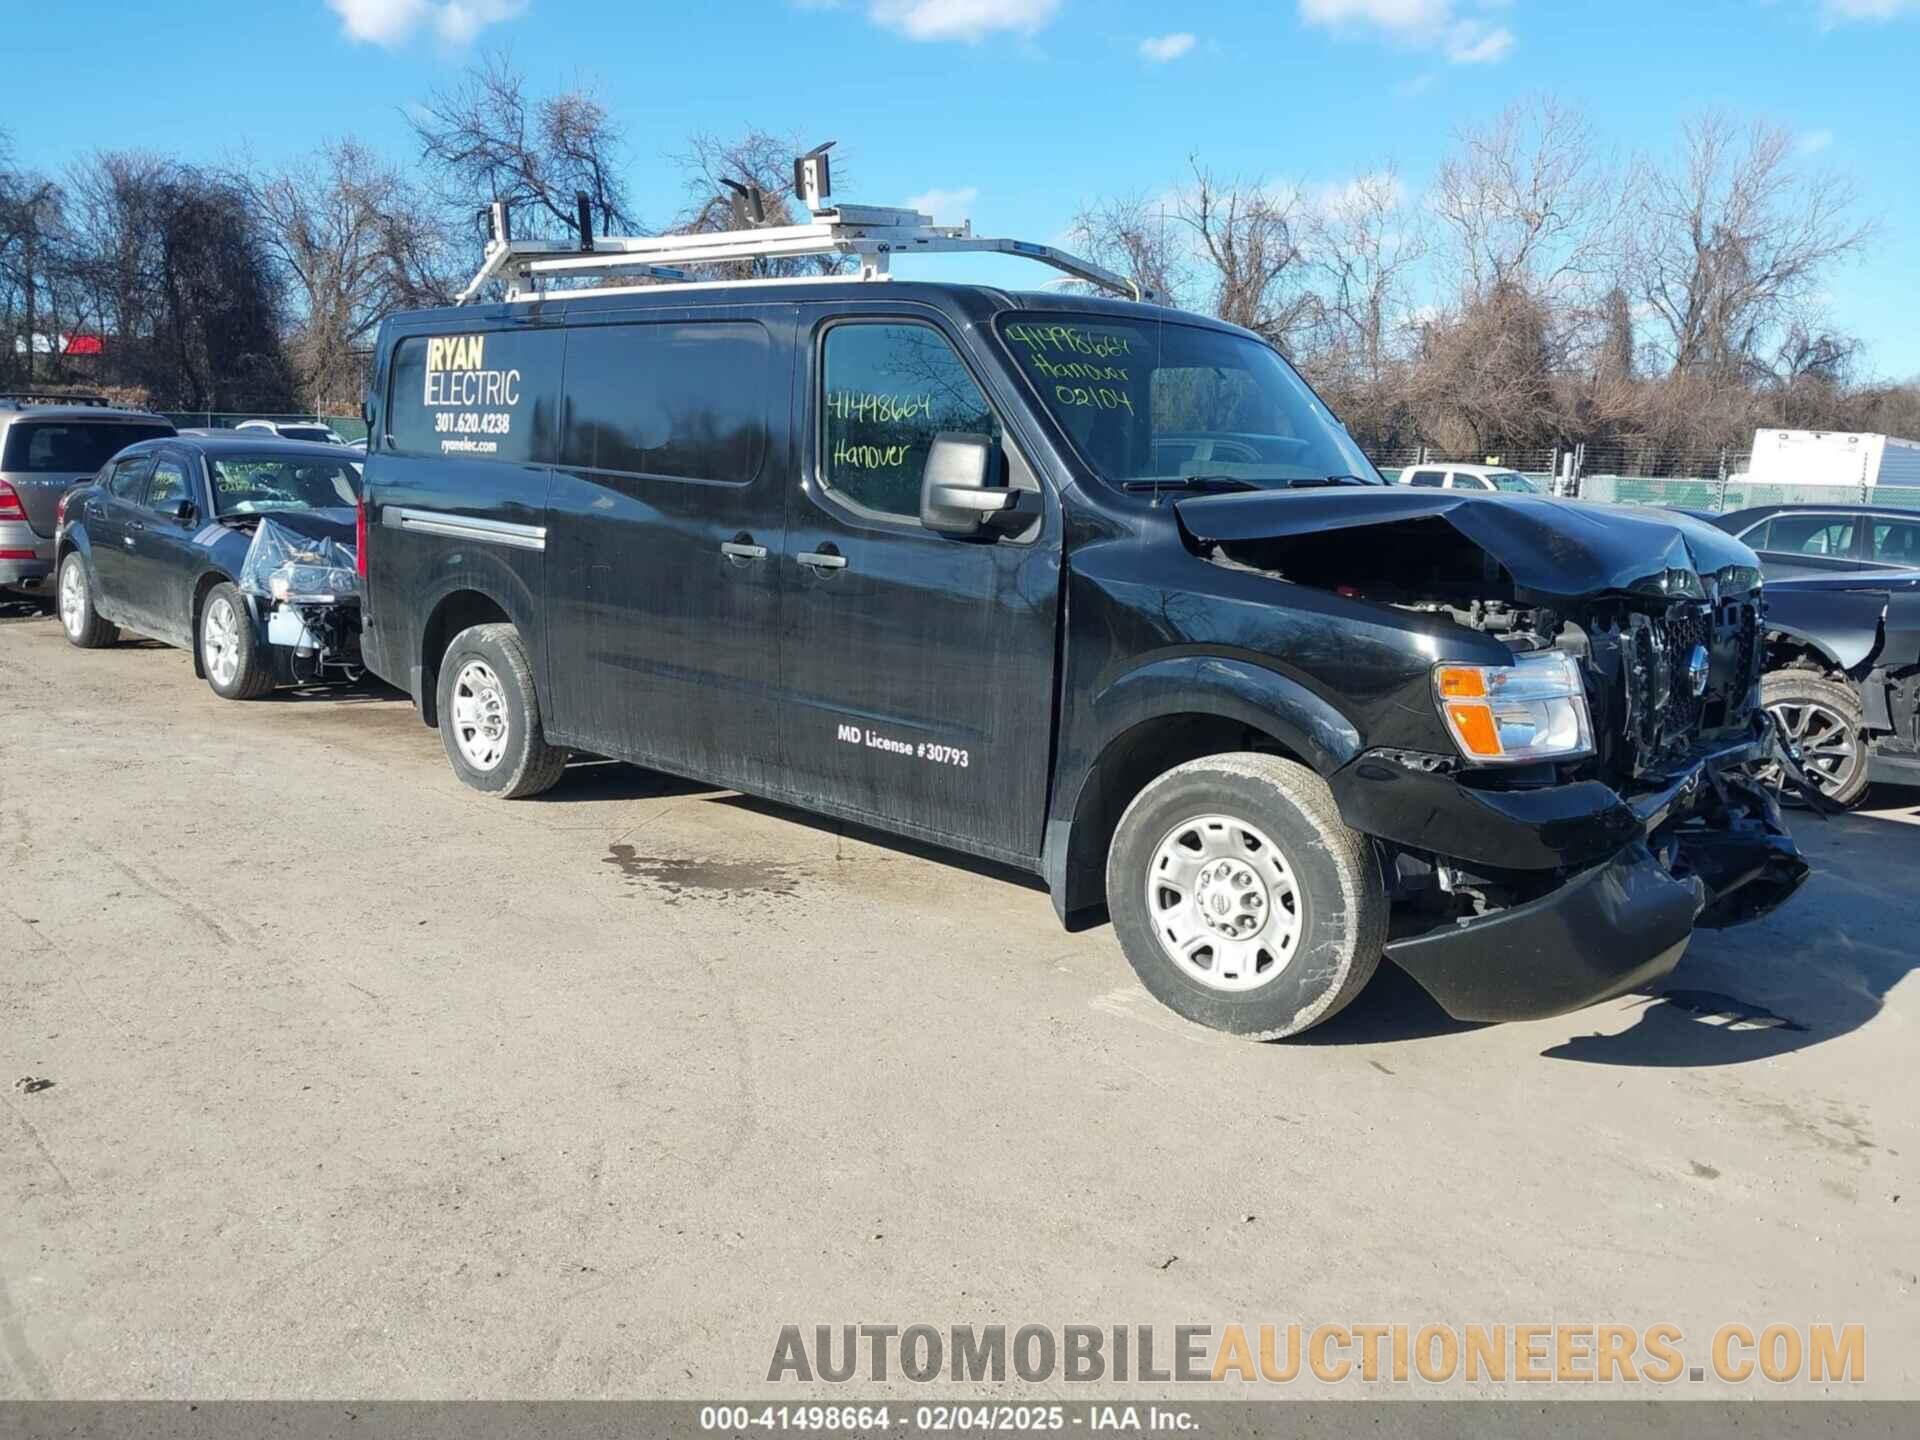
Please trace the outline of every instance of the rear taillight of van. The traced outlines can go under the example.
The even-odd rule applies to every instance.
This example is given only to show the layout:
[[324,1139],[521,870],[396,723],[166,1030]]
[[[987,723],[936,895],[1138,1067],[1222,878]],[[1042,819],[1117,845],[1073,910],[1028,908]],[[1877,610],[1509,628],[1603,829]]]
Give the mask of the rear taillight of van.
[[22,503],[17,492],[8,482],[0,479],[0,522],[9,521],[24,521],[27,517]]
[[66,516],[69,503],[74,493],[70,491],[62,494],[56,505],[55,517],[56,529],[64,528],[66,521]]
[[355,537],[355,567],[357,575],[364,581],[368,575],[367,541],[368,535],[368,524],[367,501],[363,492],[356,503]]

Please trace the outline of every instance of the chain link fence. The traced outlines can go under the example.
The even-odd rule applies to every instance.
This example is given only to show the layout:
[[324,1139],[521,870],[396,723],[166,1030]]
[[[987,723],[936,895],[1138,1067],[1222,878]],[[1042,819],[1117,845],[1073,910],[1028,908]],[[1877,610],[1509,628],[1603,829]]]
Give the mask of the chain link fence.
[[1488,454],[1459,453],[1426,446],[1384,447],[1367,453],[1390,482],[1412,467],[1463,464],[1503,466],[1528,476],[1545,493],[1577,495],[1581,500],[1670,507],[1715,514],[1768,504],[1871,504],[1920,510],[1920,486],[1755,483],[1744,478],[1749,459],[1747,452],[1728,449],[1671,450],[1644,443],[1624,443],[1521,449]]

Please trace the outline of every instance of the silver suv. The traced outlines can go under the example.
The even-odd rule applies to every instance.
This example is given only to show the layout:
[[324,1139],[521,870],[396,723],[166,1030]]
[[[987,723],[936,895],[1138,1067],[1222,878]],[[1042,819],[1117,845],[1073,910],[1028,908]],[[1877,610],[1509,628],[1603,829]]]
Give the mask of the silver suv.
[[0,394],[0,589],[41,590],[53,572],[57,506],[64,495],[93,476],[119,450],[138,441],[174,435],[175,427],[157,414],[111,407],[105,398],[54,394]]

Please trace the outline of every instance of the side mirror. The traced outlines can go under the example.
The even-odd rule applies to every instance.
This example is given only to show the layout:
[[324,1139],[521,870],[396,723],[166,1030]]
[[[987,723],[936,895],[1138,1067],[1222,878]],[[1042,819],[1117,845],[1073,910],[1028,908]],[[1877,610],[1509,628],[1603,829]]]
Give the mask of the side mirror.
[[1008,518],[1023,514],[1022,493],[1001,483],[999,449],[992,436],[968,432],[938,432],[933,439],[924,469],[920,505],[920,521],[929,529],[945,534],[975,536],[991,525],[1000,528]]
[[193,502],[186,498],[180,498],[170,508],[170,512],[173,518],[183,525],[191,524],[195,518],[197,513]]

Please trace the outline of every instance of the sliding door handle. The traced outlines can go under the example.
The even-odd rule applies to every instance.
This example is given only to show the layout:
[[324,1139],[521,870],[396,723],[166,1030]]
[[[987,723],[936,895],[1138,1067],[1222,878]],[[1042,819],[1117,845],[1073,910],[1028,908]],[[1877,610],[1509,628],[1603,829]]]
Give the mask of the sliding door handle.
[[845,568],[848,562],[844,556],[826,551],[800,553],[796,558],[801,565],[821,570],[836,570]]
[[734,541],[721,542],[720,551],[730,559],[742,561],[758,560],[765,558],[768,552],[764,545]]

